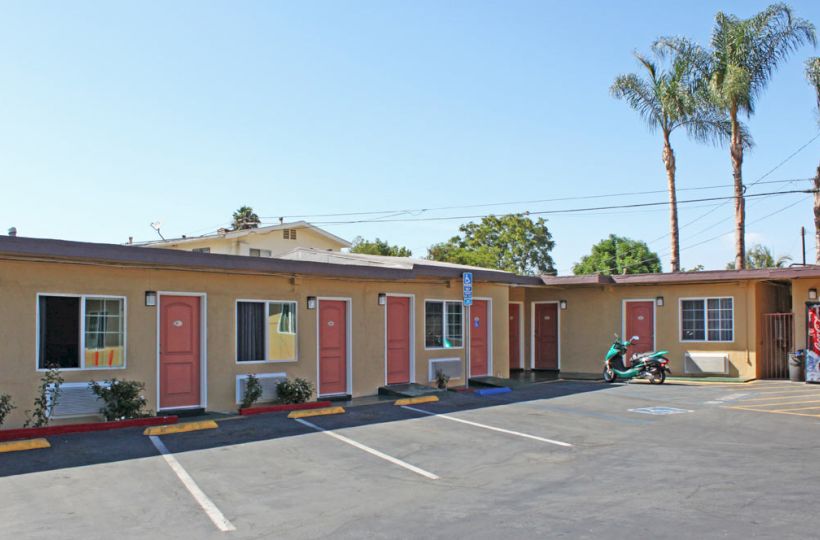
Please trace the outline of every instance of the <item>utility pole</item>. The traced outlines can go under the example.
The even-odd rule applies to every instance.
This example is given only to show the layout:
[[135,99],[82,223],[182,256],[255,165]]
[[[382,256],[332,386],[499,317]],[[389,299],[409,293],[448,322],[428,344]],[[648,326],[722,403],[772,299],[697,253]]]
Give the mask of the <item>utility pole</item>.
[[806,232],[804,226],[801,226],[801,230],[802,252],[802,265],[805,266],[806,264],[806,251],[805,236]]

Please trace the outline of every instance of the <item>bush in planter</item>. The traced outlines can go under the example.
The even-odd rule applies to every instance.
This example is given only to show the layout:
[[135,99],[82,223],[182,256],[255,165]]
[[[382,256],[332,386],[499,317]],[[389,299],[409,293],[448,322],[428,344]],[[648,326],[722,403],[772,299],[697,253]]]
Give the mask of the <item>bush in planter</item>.
[[286,379],[277,383],[277,402],[283,404],[295,404],[307,402],[311,397],[314,389],[312,384],[306,380],[299,377],[294,379]]
[[436,385],[438,389],[447,389],[447,385],[450,379],[450,377],[441,369],[437,369],[435,375]]
[[5,419],[11,411],[17,407],[13,403],[10,395],[6,394],[0,394],[0,426],[3,424]]
[[51,413],[58,403],[60,394],[61,386],[64,381],[58,369],[52,365],[42,376],[37,397],[35,398],[33,411],[26,410],[27,419],[24,424],[24,427],[42,427],[47,426],[50,420]]
[[245,391],[240,406],[241,409],[249,408],[261,398],[263,391],[261,384],[258,379],[254,374],[248,374],[247,378]]
[[146,384],[136,381],[120,380],[113,378],[104,385],[93,381],[89,383],[89,387],[94,394],[105,403],[100,412],[106,420],[109,421],[148,417],[152,415],[151,411],[146,409],[147,402],[142,393]]

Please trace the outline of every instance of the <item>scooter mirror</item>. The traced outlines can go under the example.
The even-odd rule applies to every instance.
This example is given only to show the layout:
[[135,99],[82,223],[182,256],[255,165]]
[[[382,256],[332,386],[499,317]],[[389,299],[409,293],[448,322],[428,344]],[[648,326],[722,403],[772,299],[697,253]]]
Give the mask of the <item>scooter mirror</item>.
[[639,336],[632,336],[630,340],[634,342],[639,341]]

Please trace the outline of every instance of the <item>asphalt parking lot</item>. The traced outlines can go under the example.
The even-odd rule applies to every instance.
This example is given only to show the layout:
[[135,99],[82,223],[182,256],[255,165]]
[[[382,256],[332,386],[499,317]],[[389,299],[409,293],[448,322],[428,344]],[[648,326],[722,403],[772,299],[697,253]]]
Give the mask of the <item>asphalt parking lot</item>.
[[820,386],[774,382],[696,385],[668,384],[661,386],[563,381],[533,385],[496,396],[448,393],[440,402],[401,407],[386,403],[347,408],[346,414],[293,420],[280,413],[220,421],[218,429],[150,438],[139,429],[49,437],[52,448],[0,455],[0,538],[59,538],[525,538],[548,537],[589,538],[810,538],[820,531],[820,467],[816,466],[820,441]]

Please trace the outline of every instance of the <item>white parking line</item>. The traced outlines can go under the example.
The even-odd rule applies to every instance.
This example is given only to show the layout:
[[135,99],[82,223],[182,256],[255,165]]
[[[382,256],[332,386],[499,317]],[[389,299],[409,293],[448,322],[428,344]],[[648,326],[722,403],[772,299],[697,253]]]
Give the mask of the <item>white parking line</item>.
[[236,530],[235,526],[226,518],[216,506],[199,487],[193,479],[176,459],[163,443],[158,436],[149,436],[151,441],[174,472],[182,483],[218,529],[223,532],[228,532]]
[[346,437],[325,429],[321,427],[303,419],[294,419],[298,422],[313,429],[380,458],[394,464],[432,480],[438,480],[439,476],[391,456]]
[[444,414],[439,414],[409,406],[403,406],[402,408],[410,410],[427,415],[432,416],[465,424],[490,430],[498,432],[517,436],[565,447],[571,447],[574,445],[564,442],[545,438],[505,429],[470,421]]

